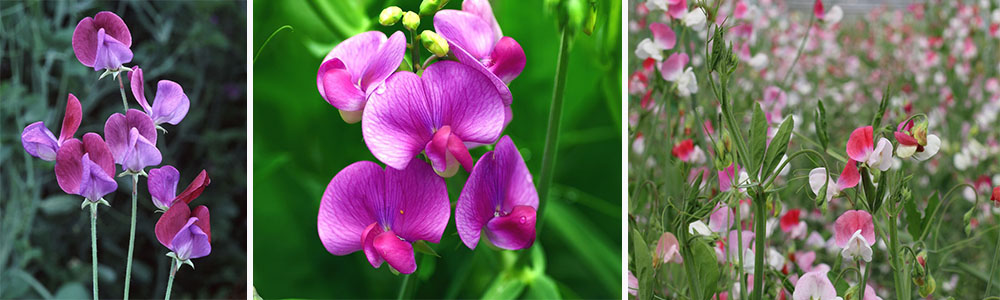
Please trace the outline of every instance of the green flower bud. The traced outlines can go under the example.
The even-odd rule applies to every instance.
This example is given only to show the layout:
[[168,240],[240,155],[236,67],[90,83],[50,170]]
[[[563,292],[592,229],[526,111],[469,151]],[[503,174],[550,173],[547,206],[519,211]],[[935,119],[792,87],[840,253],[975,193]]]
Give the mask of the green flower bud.
[[402,16],[402,11],[399,7],[395,6],[389,6],[382,10],[379,16],[379,24],[386,26],[390,26],[395,24],[399,21]]
[[825,184],[824,184],[820,190],[818,192],[815,199],[815,204],[817,207],[821,207],[825,205],[827,191],[829,183],[829,182]]
[[919,290],[919,294],[920,294],[922,298],[926,298],[935,291],[936,285],[936,283],[934,277],[930,275],[928,275],[926,281],[924,285],[920,286]]
[[590,8],[587,15],[583,25],[583,32],[588,35],[592,34],[596,24],[596,17],[597,13],[596,4],[593,2],[590,3]]
[[428,16],[432,15],[442,8],[443,6],[447,4],[448,0],[423,0],[420,5],[419,14],[423,16]]
[[914,137],[920,145],[927,145],[927,133],[928,123],[925,119],[914,126],[911,131]]
[[407,12],[403,14],[402,19],[403,27],[411,31],[415,31],[420,24],[420,17],[415,13],[411,11],[407,11]]
[[449,51],[449,46],[447,41],[442,37],[433,31],[428,30],[424,30],[420,35],[420,39],[423,45],[427,50],[433,54],[438,57],[443,57],[447,55]]

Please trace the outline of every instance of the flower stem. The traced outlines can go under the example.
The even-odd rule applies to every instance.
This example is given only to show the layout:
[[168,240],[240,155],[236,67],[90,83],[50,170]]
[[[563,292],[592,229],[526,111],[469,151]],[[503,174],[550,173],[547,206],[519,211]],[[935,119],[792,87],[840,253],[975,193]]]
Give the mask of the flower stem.
[[[126,113],[128,110],[128,106],[123,84],[121,75],[119,75],[118,78],[121,96],[122,98],[124,110]],[[126,298],[127,300],[127,295]]]
[[405,296],[409,279],[411,274],[406,274],[403,276],[403,280],[400,286],[399,292],[397,298],[397,299],[402,300],[400,299],[405,299]]
[[545,144],[543,153],[541,174],[537,189],[539,197],[545,201],[539,201],[539,212],[541,212],[537,218],[536,232],[540,231],[544,220],[545,215],[542,209],[546,202],[551,200],[549,193],[549,189],[552,183],[552,180],[556,158],[563,103],[563,96],[567,74],[570,36],[568,29],[564,26],[561,30],[560,48],[557,63],[557,71],[554,84],[553,96],[550,108]]
[[170,297],[172,287],[172,283],[179,265],[177,261],[173,259],[171,259],[171,268],[165,295],[165,300],[168,300]]
[[419,43],[419,36],[415,31],[411,30],[411,61],[413,65],[412,68],[413,72],[416,73],[421,69],[420,53],[419,48],[420,44]]
[[899,239],[895,216],[888,216],[889,225],[890,251],[892,262],[892,266],[894,270],[893,274],[897,299],[910,299],[909,295],[910,287],[907,281],[908,280],[905,268],[902,264],[901,256],[899,255],[900,241]]
[[984,295],[984,297],[988,296],[990,292],[994,278],[994,272],[997,266],[997,256],[1000,255],[1000,231],[998,231],[998,238],[996,242],[995,249],[990,270],[988,282],[986,292]]
[[815,15],[811,13],[809,22],[806,28],[806,31],[801,41],[797,51],[796,55],[791,64],[785,74],[785,75],[780,83],[782,88],[787,88],[786,82],[789,79],[795,65],[799,59],[804,49],[804,46],[810,35],[812,26],[815,20]]
[[132,261],[134,247],[134,243],[136,222],[137,190],[138,174],[132,174],[133,186],[131,195],[132,197],[132,205],[131,222],[130,235],[127,259],[126,271],[125,276],[124,299],[127,300],[129,296],[130,277],[131,273]]
[[[754,202],[755,210],[754,220],[755,226],[755,234],[754,238],[756,246],[755,245],[754,286],[753,295],[752,299],[758,300],[763,299],[763,289],[765,264],[764,263],[766,232],[765,234],[766,206],[766,198],[763,193],[759,188],[755,192],[755,198]],[[736,255],[742,255],[741,253]]]
[[90,204],[91,208],[91,233],[92,259],[93,293],[93,297],[95,300],[98,299],[98,282],[97,267],[98,269],[97,250],[96,223],[97,204]]

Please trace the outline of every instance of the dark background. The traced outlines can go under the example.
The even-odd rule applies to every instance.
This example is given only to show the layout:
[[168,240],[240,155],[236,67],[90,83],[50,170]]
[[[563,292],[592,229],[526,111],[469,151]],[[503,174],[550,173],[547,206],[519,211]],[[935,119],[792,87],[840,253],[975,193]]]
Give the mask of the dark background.
[[[144,70],[147,99],[152,102],[158,80],[167,79],[180,83],[192,103],[188,114],[178,126],[162,124],[170,132],[157,138],[163,157],[162,165],[174,165],[181,173],[178,193],[204,168],[213,181],[191,205],[207,205],[211,212],[212,254],[192,261],[197,268],[184,267],[178,272],[172,290],[172,298],[246,298],[246,18],[246,2],[229,1],[158,1],[154,2],[62,1],[0,1],[0,138],[0,298],[91,298],[90,213],[79,210],[81,197],[67,195],[58,187],[53,171],[54,163],[32,157],[21,147],[20,134],[25,125],[41,120],[58,137],[68,92],[77,95],[83,106],[83,120],[76,138],[87,132],[102,133],[107,117],[122,110],[118,84],[109,77],[98,81],[100,73],[81,64],[74,56],[71,45],[73,29],[81,19],[107,9],[121,16],[132,33],[134,58],[127,66],[140,65]],[[131,208],[131,179],[121,176],[118,190],[106,197],[112,207],[101,206],[98,211],[100,297],[122,298]],[[168,250],[157,242],[152,228],[160,214],[154,212],[144,177],[139,182],[137,226],[130,298],[160,298],[164,295],[169,269]],[[139,109],[125,78],[126,92],[131,108]]]

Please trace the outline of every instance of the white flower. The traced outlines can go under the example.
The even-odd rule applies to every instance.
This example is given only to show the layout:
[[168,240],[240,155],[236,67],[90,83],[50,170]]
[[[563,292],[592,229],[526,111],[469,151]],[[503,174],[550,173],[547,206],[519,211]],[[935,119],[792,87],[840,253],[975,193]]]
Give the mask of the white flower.
[[743,269],[745,273],[753,273],[755,270],[755,254],[753,250],[748,248],[744,250],[743,259]]
[[833,25],[837,23],[842,19],[843,15],[843,11],[839,5],[835,5],[824,15],[823,20],[829,25]]
[[713,233],[706,224],[700,220],[698,220],[689,224],[689,233],[693,235],[696,234],[704,236],[709,236]]
[[839,188],[836,182],[832,178],[828,178],[826,172],[826,168],[820,167],[822,168],[816,168],[811,170],[809,174],[809,180],[810,186],[814,194],[818,195],[824,184],[828,185],[827,186],[826,197],[825,201],[830,201],[835,195],[839,194]]
[[762,53],[757,53],[749,60],[748,65],[752,67],[753,69],[758,70],[759,70],[765,67],[768,61],[768,56]]
[[647,0],[646,3],[646,7],[651,11],[655,10],[653,9],[658,9],[663,11],[664,12],[668,12],[668,8],[669,8],[667,1],[668,0]]
[[862,230],[858,229],[852,236],[847,245],[842,251],[842,256],[847,259],[855,259],[860,257],[862,259],[866,262],[870,262],[872,258],[872,249],[861,233]]
[[705,26],[706,20],[706,16],[702,10],[696,8],[688,12],[683,18],[684,24],[690,27],[696,31],[701,31]]
[[913,158],[922,161],[926,160],[933,156],[939,151],[940,147],[941,141],[939,137],[933,134],[928,134],[926,140],[927,138],[927,143],[924,147],[924,151],[915,153],[913,154]]
[[677,81],[678,95],[685,97],[695,93],[698,91],[698,86],[696,78],[692,68],[688,67],[680,76]]
[[772,248],[768,248],[767,264],[775,270],[781,271],[781,270],[785,263],[785,257],[778,252]]
[[891,142],[887,139],[883,137],[879,141],[874,151],[869,156],[866,162],[869,166],[877,168],[882,171],[887,171],[892,165],[892,158],[893,148]]
[[637,46],[635,52],[636,56],[641,60],[644,60],[651,57],[658,62],[663,60],[662,52],[663,50],[659,44],[655,43],[649,38],[644,38]]

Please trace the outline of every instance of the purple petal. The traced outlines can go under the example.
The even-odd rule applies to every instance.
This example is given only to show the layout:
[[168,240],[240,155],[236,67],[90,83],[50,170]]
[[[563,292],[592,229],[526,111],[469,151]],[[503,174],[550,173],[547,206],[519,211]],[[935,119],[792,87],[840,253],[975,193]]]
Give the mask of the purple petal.
[[200,228],[192,225],[199,219],[193,217],[188,219],[185,224],[172,239],[169,247],[180,259],[192,259],[207,256],[211,251],[211,246],[205,233]]
[[195,224],[207,237],[209,242],[211,241],[210,218],[209,211],[207,207],[203,205],[199,205],[201,206],[196,207],[192,213],[192,216],[198,218]]
[[132,128],[138,129],[139,134],[143,136],[152,145],[156,145],[156,131],[155,126],[151,118],[143,112],[133,109],[129,109],[125,115],[116,113],[109,117],[105,125],[105,137],[109,148],[114,156],[115,163],[122,164],[126,152],[129,147],[129,134]]
[[401,273],[406,274],[413,273],[416,269],[415,257],[411,243],[400,240],[393,231],[388,231],[378,235],[374,240],[373,244],[378,253],[388,264]]
[[82,171],[80,185],[78,194],[92,201],[97,201],[117,189],[117,184],[111,176],[104,172],[100,166],[90,159],[89,154],[84,154],[81,159]]
[[477,15],[468,12],[456,10],[440,10],[434,17],[434,22],[435,31],[447,40],[466,51],[475,58],[480,60],[487,57],[491,52],[498,38],[495,34],[491,25]]
[[329,103],[340,110],[351,111],[361,111],[365,106],[365,94],[356,84],[357,81],[353,79],[351,74],[345,67],[343,62],[339,59],[335,58],[324,62],[321,66],[317,74],[317,86],[322,97]]
[[181,201],[176,201],[171,206],[158,220],[154,227],[154,231],[158,241],[165,247],[172,250],[171,242],[177,234],[186,224],[191,214],[191,212],[186,202]]
[[467,0],[462,2],[462,11],[464,11],[476,15],[485,22],[491,25],[495,37],[499,37],[503,36],[502,31],[496,20],[489,2],[485,0]]
[[354,36],[343,41],[327,54],[323,62],[336,58],[341,60],[344,64],[346,69],[352,74],[352,82],[359,82],[366,68],[374,54],[378,52],[379,48],[387,39],[384,33],[376,31],[368,31]]
[[148,173],[147,183],[149,192],[151,196],[153,204],[158,208],[165,210],[169,208],[176,196],[176,189],[179,178],[179,173],[173,166],[167,165],[160,168],[151,169]]
[[[421,151],[430,139],[433,133],[432,111],[435,111],[428,102],[425,93],[425,89],[420,77],[411,72],[401,71],[393,74],[385,82],[385,88],[372,94],[364,110],[362,120],[362,131],[365,143],[375,157],[390,167],[397,169],[404,169],[413,157]],[[437,62],[425,71],[425,75],[435,66],[446,62]]]
[[113,70],[119,68],[125,63],[130,62],[133,56],[132,52],[126,45],[105,33],[105,29],[101,28],[97,34],[97,46],[95,58],[93,64],[95,71],[103,69]]
[[84,66],[92,67],[96,56],[97,42],[97,29],[94,25],[94,19],[90,17],[85,17],[84,19],[80,20],[74,30],[72,38],[72,46],[76,57]]
[[351,164],[336,174],[330,182],[322,197],[317,220],[319,237],[327,251],[335,255],[345,255],[362,249],[361,239],[364,229],[372,223],[378,221],[372,209],[377,204],[383,203],[384,175],[382,168],[373,162],[367,161],[361,161]]
[[177,125],[186,115],[188,111],[190,103],[188,98],[179,84],[175,82],[167,80],[162,80],[158,82],[156,94],[153,103],[152,110],[150,115],[155,124],[166,123]]
[[66,140],[71,139],[79,127],[82,117],[82,108],[80,103],[76,96],[70,93],[67,100],[67,103],[59,139],[60,143]]
[[113,177],[115,172],[113,156],[104,140],[97,133],[87,133],[83,135],[82,145],[86,153],[90,154],[90,159],[99,166],[100,166],[107,175]]
[[79,139],[71,139],[64,142],[58,150],[55,167],[55,172],[58,184],[63,191],[68,194],[78,194],[83,173],[83,166],[80,158],[84,155],[85,151],[83,144]]
[[144,137],[140,134],[138,129],[132,128],[130,132],[128,148],[123,156],[123,160],[121,164],[124,169],[135,171],[139,171],[148,166],[154,166],[159,164],[162,159],[161,154],[157,148]]
[[379,268],[385,260],[379,255],[374,246],[374,241],[377,236],[384,232],[381,226],[378,226],[378,222],[374,222],[364,229],[361,236],[362,240],[363,251],[370,264],[375,268]]
[[405,36],[402,31],[397,31],[390,36],[386,42],[382,43],[375,54],[368,63],[362,74],[360,79],[361,89],[365,91],[369,95],[374,89],[374,87],[380,84],[398,68],[403,59],[406,48],[406,43]]
[[[462,63],[475,69],[487,77],[492,82],[502,98],[504,105],[510,105],[512,102],[512,95],[506,83],[481,61],[453,43],[449,42],[452,51],[451,53]],[[513,62],[516,60],[508,59],[509,62]],[[509,69],[508,67],[503,70]]]
[[130,73],[130,85],[132,93],[134,97],[138,103],[144,110],[148,114],[152,115],[152,110],[145,96],[144,91],[144,81],[143,72],[141,68],[137,65],[132,67],[132,71]]
[[535,239],[535,226],[536,212],[534,208],[529,206],[515,206],[511,213],[505,216],[500,216],[492,218],[487,224],[487,236],[493,244],[500,248],[510,250],[517,250],[527,248],[531,246]]
[[28,125],[23,130],[21,136],[22,145],[26,152],[35,157],[48,161],[56,160],[59,147],[58,142],[50,130],[46,128],[43,122],[39,121]]
[[449,177],[452,175],[444,175],[441,173],[454,174],[450,172],[456,171],[459,164],[467,171],[471,172],[473,166],[473,162],[468,150],[463,142],[458,136],[451,134],[451,127],[447,125],[439,129],[425,147],[425,152],[436,172],[444,177]]
[[508,37],[502,37],[495,46],[490,56],[490,63],[487,68],[494,74],[500,78],[505,84],[509,84],[513,80],[522,72],[526,64],[526,59],[525,54],[519,43],[512,38]]
[[108,34],[124,44],[126,47],[130,47],[132,40],[129,29],[121,18],[115,13],[107,11],[97,12],[94,18],[93,24],[95,27],[104,28]]
[[452,133],[460,137],[463,142],[491,143],[497,139],[503,127],[504,115],[504,107],[499,94],[488,77],[472,68],[460,63],[449,61],[440,61],[428,67],[422,75],[432,113],[431,118],[437,123],[439,128],[445,125],[451,125]]
[[392,209],[386,213],[392,215],[390,228],[399,236],[410,242],[422,240],[438,244],[450,217],[450,204],[446,185],[444,179],[436,175],[426,163],[417,161],[408,165],[406,169],[400,171],[389,167],[385,171],[385,188],[387,207]]

